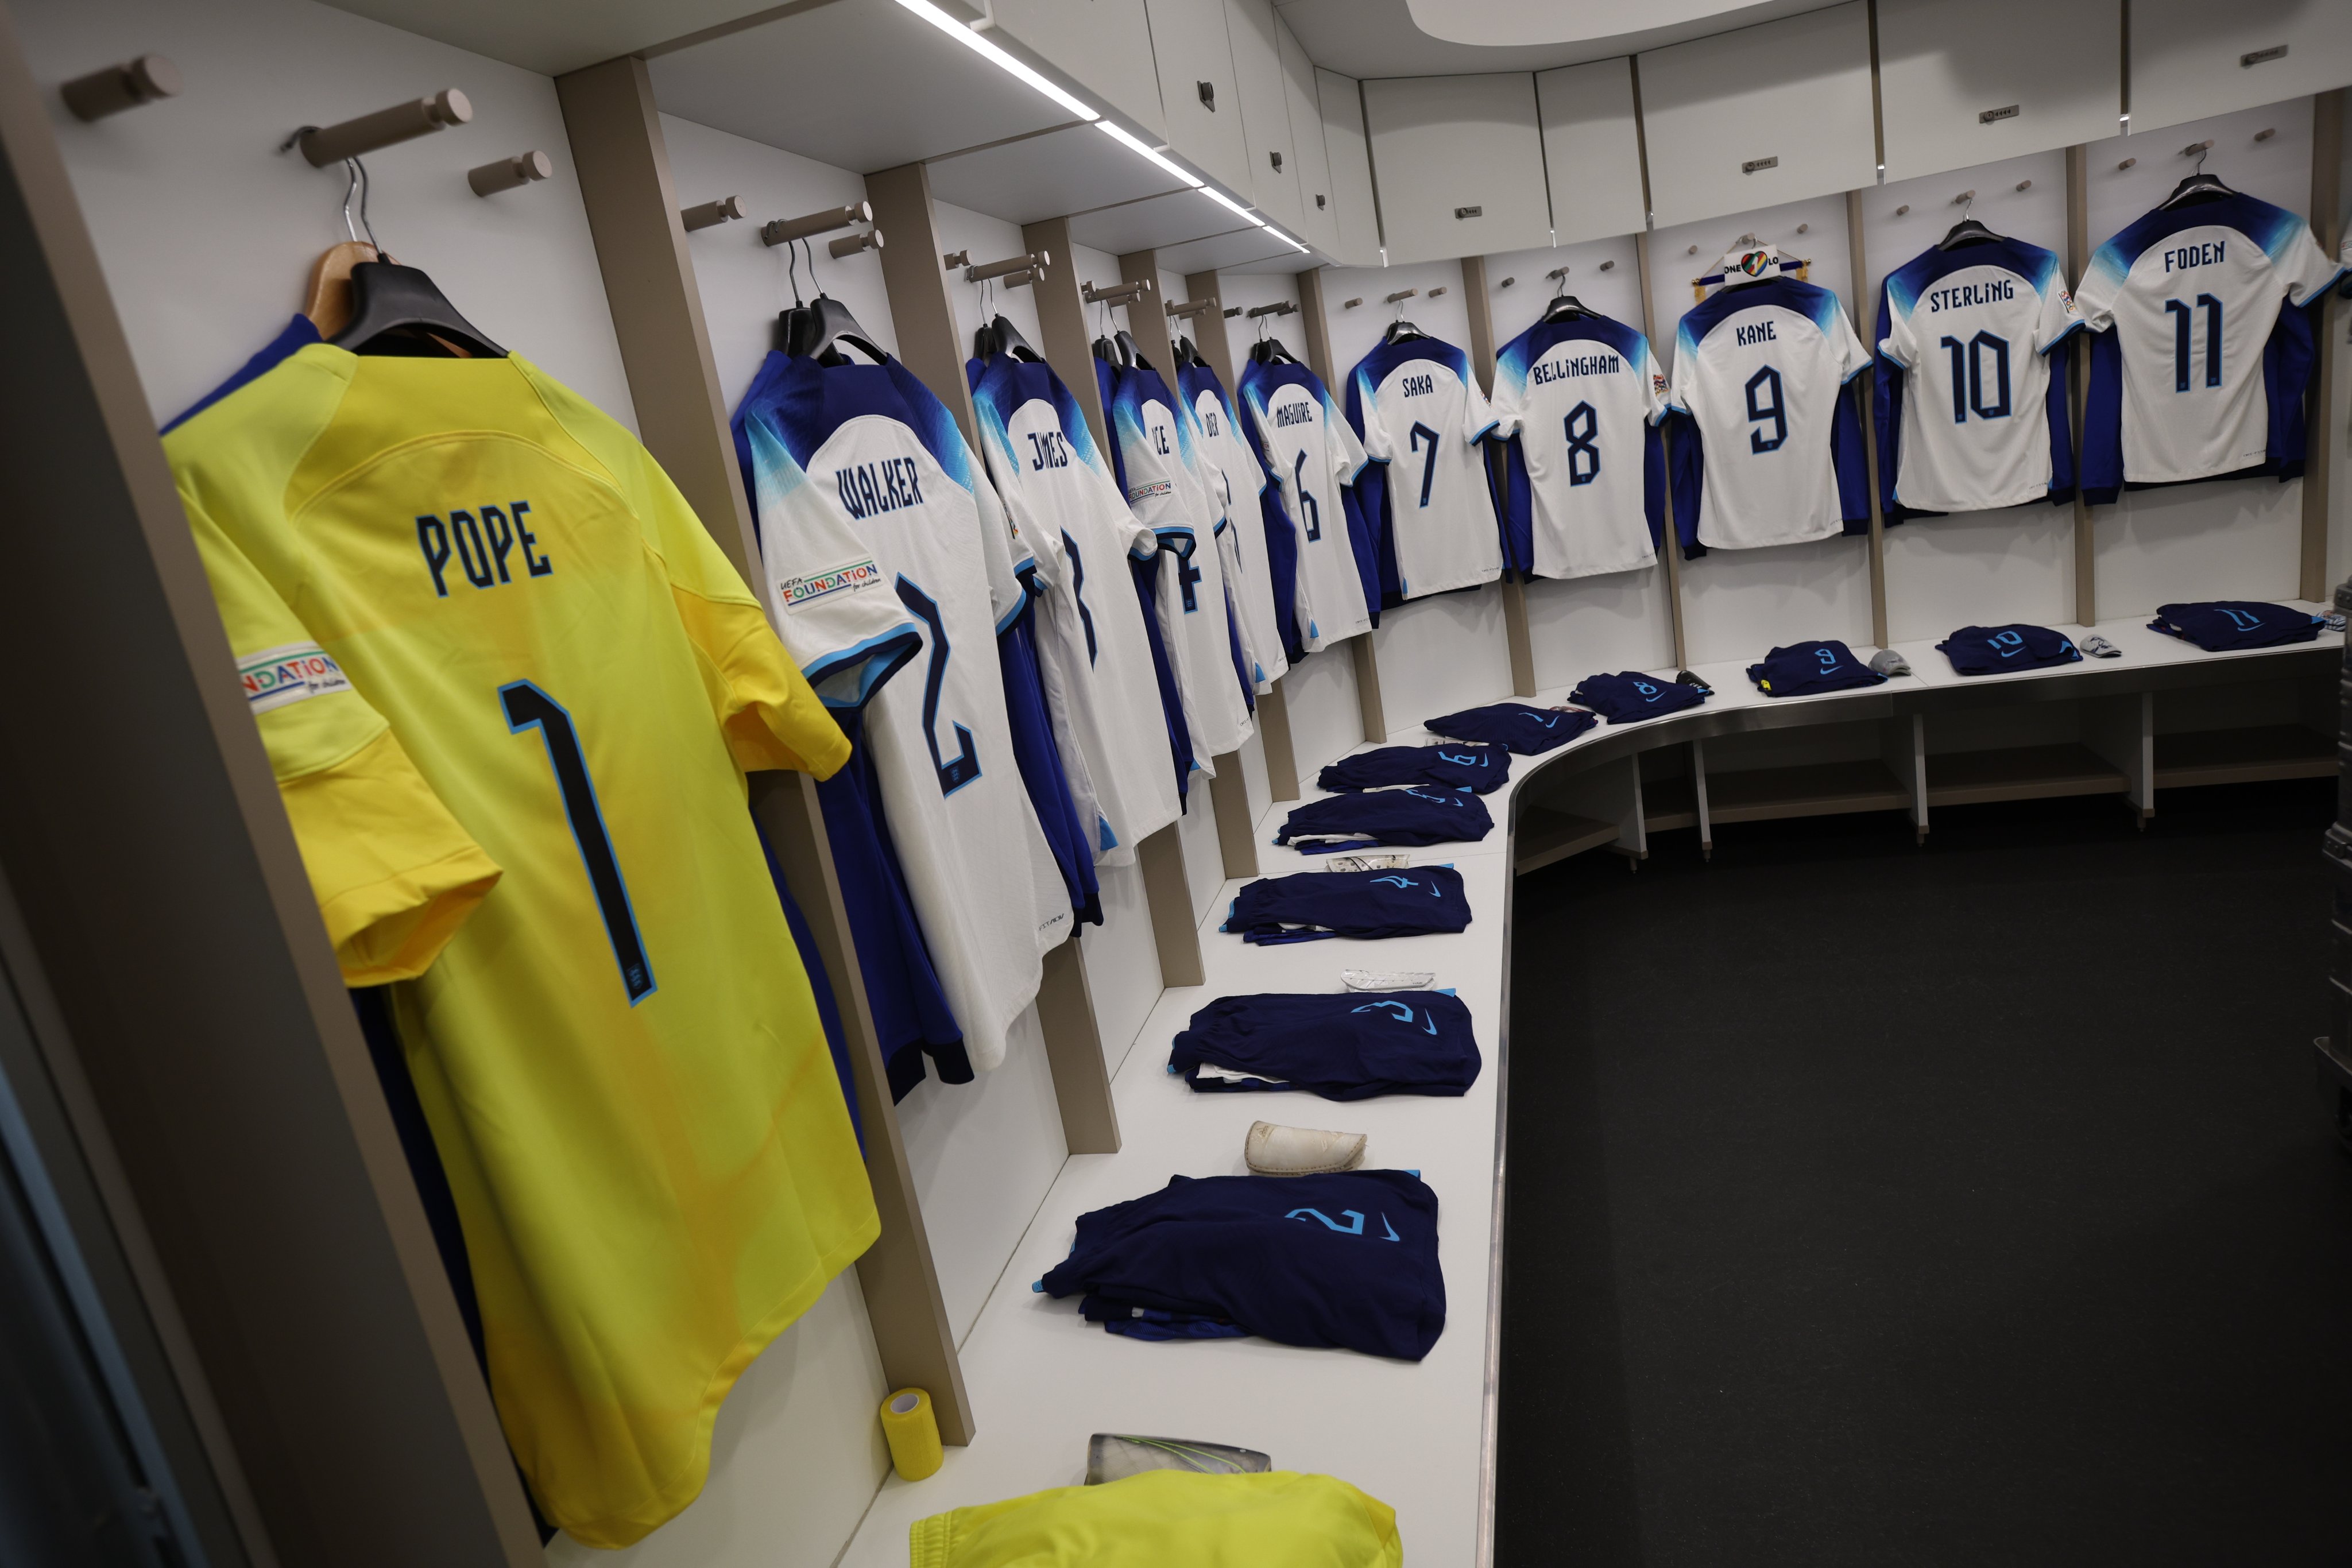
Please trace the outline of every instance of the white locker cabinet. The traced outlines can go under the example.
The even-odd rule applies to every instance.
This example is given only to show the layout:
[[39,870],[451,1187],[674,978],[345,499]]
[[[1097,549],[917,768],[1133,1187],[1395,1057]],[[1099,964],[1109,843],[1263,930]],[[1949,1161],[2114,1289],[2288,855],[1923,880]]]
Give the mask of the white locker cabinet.
[[1622,57],[1544,71],[1535,78],[1553,226],[1558,243],[1637,232],[1646,226],[1631,57]]
[[1277,17],[1278,40],[1293,144],[1297,152],[1302,228],[1297,236],[1335,258],[1339,243],[1337,207],[1321,120],[1315,68],[1289,28]]
[[1251,179],[1242,193],[1253,200],[1265,216],[1295,234],[1302,227],[1297,168],[1290,132],[1287,88],[1282,66],[1273,0],[1225,0],[1229,35],[1240,99]]
[[2352,84],[2352,9],[2342,0],[2231,0],[2224,5],[2200,0],[2133,0],[2130,34],[2131,131],[2132,134]]
[[1143,0],[1088,0],[1074,6],[1066,0],[993,0],[992,16],[998,28],[1074,80],[1080,97],[1114,111],[1145,131],[1148,141],[1164,141],[1166,129],[1153,58],[1153,40]]
[[1346,266],[1374,266],[1380,262],[1381,234],[1363,118],[1360,84],[1356,79],[1318,68],[1316,75],[1326,151],[1338,213],[1339,248],[1332,254]]
[[1372,165],[1379,193],[1387,257],[1391,265],[1546,246],[1550,240],[1550,220],[1533,74],[1509,74],[1379,79],[1364,83],[1364,100]]
[[2121,33],[2112,7],[2052,4],[2050,0],[1877,0],[1878,49],[1886,180],[1890,182],[2091,141],[2115,133],[2121,107]]
[[1229,190],[1246,195],[1251,189],[1249,160],[1223,0],[1145,0],[1169,142],[1173,151]]
[[1641,54],[1638,64],[1654,218],[1662,226],[1871,185],[1876,174],[1867,14],[1863,0]]

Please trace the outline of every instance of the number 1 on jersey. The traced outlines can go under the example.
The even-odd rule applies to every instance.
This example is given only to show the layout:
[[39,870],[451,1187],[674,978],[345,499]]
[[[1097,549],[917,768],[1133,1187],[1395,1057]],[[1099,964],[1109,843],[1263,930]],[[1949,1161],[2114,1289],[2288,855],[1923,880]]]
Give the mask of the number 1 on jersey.
[[509,683],[498,689],[511,733],[538,728],[547,750],[566,815],[583,860],[632,1007],[656,988],[611,841],[605,828],[575,728],[567,711],[535,684],[527,680]]

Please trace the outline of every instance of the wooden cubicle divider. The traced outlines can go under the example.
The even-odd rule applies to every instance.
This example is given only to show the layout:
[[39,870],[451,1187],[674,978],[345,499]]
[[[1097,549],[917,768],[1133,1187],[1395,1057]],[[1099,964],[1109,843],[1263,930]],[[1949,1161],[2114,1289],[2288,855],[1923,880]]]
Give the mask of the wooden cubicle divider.
[[[1664,501],[1665,523],[1660,551],[1664,562],[1664,591],[1669,612],[1675,661],[1679,669],[1689,667],[1681,584],[1681,555],[1675,523],[1671,463],[1665,465]],[[1635,235],[1637,277],[1640,285],[1643,334],[1655,353],[1658,320],[1653,289],[1649,235],[1645,230]],[[1636,76],[1636,105],[1638,113],[1638,70]],[[1643,176],[1646,194],[1648,175]]]
[[[2077,287],[2086,272],[2091,254],[2087,211],[2087,146],[2077,144],[2065,150],[2067,225],[2066,276]],[[2077,624],[2093,625],[2098,618],[2095,571],[2095,535],[2090,508],[2081,487],[2078,464],[2077,486],[2072,507],[2074,585],[2074,614]],[[2079,454],[2086,406],[2089,355],[2086,341],[2075,341],[2069,348],[2071,436]]]
[[[1299,799],[1284,681],[1276,678],[1256,699],[1256,720],[1272,800],[1276,802]],[[1185,275],[1185,288],[1190,300],[1209,300],[1215,308],[1197,319],[1192,334],[1197,349],[1216,373],[1237,410],[1240,404],[1238,378],[1224,322],[1219,274],[1213,271]],[[1250,853],[1251,872],[1238,874],[1255,874],[1255,860],[1254,842]]]
[[76,678],[13,682],[0,785],[0,1045],[29,1134],[49,1160],[75,1247],[52,1235],[106,1317],[99,1360],[172,1534],[221,1563],[527,1568],[542,1561],[526,1500],[352,1010],[112,298],[49,124],[54,99],[32,76],[5,11],[0,11],[0,256],[18,350],[0,369],[0,507],[16,520],[0,601],[0,649],[20,671],[51,668],[69,648]]
[[[1889,641],[1885,557],[1885,524],[1882,512],[1877,444],[1872,431],[1874,384],[1876,370],[1874,361],[1853,382],[1851,395],[1858,398],[1868,492],[1868,575],[1874,643],[1883,648]],[[1867,345],[1874,331],[1875,288],[1868,269],[1864,234],[1863,191],[1849,190],[1844,198],[1850,267],[1849,307],[1859,337]],[[1877,76],[1874,65],[1874,91]]]
[[[646,447],[672,476],[747,583],[760,581],[760,562],[646,68],[642,60],[625,57],[559,77],[556,85],[627,378]],[[812,779],[793,774],[757,778],[751,801],[795,899],[811,925],[847,1033],[870,1181],[881,1220],[881,1237],[857,1265],[885,1375],[894,1386],[922,1386],[931,1396],[944,1441],[967,1444],[976,1429],[868,1003]]]
[[[1322,268],[1296,274],[1307,364],[1338,401],[1343,392],[1336,382],[1339,368],[1334,366]],[[1388,731],[1379,673],[1374,633],[1369,632],[1347,641],[1354,668],[1363,739],[1375,745],[1386,741]]]
[[[1491,399],[1498,347],[1495,331],[1486,256],[1462,258],[1462,287],[1469,329],[1469,357],[1480,392]],[[1498,586],[1505,615],[1505,631],[1515,697],[1530,700],[1536,694],[1531,633],[1528,617],[1525,583],[1507,572]],[[1501,476],[1504,460],[1500,450],[1490,447],[1486,455],[1492,477]]]
[[[2324,307],[2307,407],[2307,461],[2303,479],[2299,596],[2307,601],[2327,599],[2327,545],[2333,465],[2326,459],[2336,437],[2332,414],[2332,388],[2338,354],[2334,333],[2326,329]],[[2309,222],[2324,251],[2336,256],[2344,235],[2341,193],[2346,90],[2341,88],[2315,94]]]
[[[1214,773],[1207,787],[1219,837],[1221,868],[1227,879],[1257,875],[1255,836],[1239,750],[1211,758]],[[1157,250],[1143,250],[1118,256],[1122,282],[1150,282],[1151,292],[1124,308],[1129,327],[1149,365],[1161,373],[1172,396],[1179,396],[1173,335],[1160,289]],[[1195,550],[1216,549],[1213,539],[1196,540]],[[1214,325],[1222,334],[1221,317],[1203,318],[1203,326]]]
[[[1082,291],[1085,281],[1078,277],[1067,218],[1053,218],[1024,225],[1022,242],[1030,252],[1046,251],[1052,258],[1032,285],[1040,324],[1040,351],[1076,399],[1107,464],[1113,436],[1101,400]],[[1202,984],[1204,974],[1179,824],[1171,823],[1146,837],[1137,848],[1163,983],[1172,987]],[[1101,1092],[1109,1093],[1107,1077]]]
[[965,369],[968,351],[957,328],[926,164],[917,162],[867,174],[864,180],[877,230],[890,241],[878,252],[901,361],[951,411],[975,456],[981,454],[981,439]]

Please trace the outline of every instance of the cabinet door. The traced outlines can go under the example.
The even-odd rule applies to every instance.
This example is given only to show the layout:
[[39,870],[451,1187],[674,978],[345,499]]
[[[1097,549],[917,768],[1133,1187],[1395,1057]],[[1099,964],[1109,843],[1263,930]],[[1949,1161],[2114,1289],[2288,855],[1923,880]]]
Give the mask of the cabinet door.
[[[1878,44],[1886,180],[1892,182],[2091,141],[2115,134],[2120,111],[2121,42],[2117,14],[2105,7],[2053,5],[2047,0],[1878,0]],[[2016,47],[2021,37],[2034,40],[2030,49]]]
[[1223,0],[1146,0],[1169,142],[1174,151],[1227,189],[1245,196],[1251,189],[1249,162]]
[[1318,96],[1338,218],[1339,246],[1334,256],[1349,266],[1377,266],[1380,262],[1381,233],[1363,120],[1360,84],[1356,79],[1318,68]]
[[1862,0],[1641,54],[1638,66],[1654,218],[1658,226],[1747,212],[1816,195],[1873,185],[1876,174],[1867,16]]
[[1147,141],[1158,141],[1165,137],[1165,122],[1153,60],[1153,41],[1143,0],[1089,0],[1075,6],[1065,0],[993,0],[992,14],[998,27],[1072,79],[1083,98],[1112,110],[1147,132]]
[[1550,221],[1533,75],[1512,74],[1376,79],[1364,83],[1364,99],[1373,172],[1378,187],[1387,258],[1391,265],[1537,247],[1550,244]]
[[2352,79],[2352,16],[2340,0],[2231,0],[2223,5],[2206,0],[2134,0],[2131,12],[2130,62],[2132,134],[2341,87]]
[[1616,57],[1545,71],[1536,77],[1551,211],[1558,244],[1637,232],[1645,227],[1640,148],[1630,57]]
[[1265,216],[1296,235],[1302,226],[1297,162],[1289,126],[1287,96],[1272,0],[1226,0],[1228,25],[1251,174],[1250,183],[1240,193],[1254,201]]
[[1328,256],[1336,256],[1339,241],[1337,210],[1324,135],[1314,66],[1287,26],[1277,18],[1278,42],[1285,78],[1288,118],[1297,158],[1302,230],[1297,236]]

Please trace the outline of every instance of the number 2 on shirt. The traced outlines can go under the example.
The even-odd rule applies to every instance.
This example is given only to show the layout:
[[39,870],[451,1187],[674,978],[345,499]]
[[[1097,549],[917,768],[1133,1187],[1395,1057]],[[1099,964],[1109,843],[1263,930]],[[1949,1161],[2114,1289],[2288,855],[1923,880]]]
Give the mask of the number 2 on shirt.
[[961,723],[953,724],[960,752],[954,758],[944,758],[938,735],[938,719],[945,673],[951,651],[937,601],[902,574],[897,578],[896,591],[902,603],[924,623],[928,632],[929,655],[925,678],[922,719],[925,737],[943,796],[950,795],[982,776],[973,732]]
[[546,747],[565,813],[585,867],[632,1007],[656,988],[613,846],[605,828],[577,733],[568,712],[533,682],[522,679],[498,688],[511,734],[537,727]]

